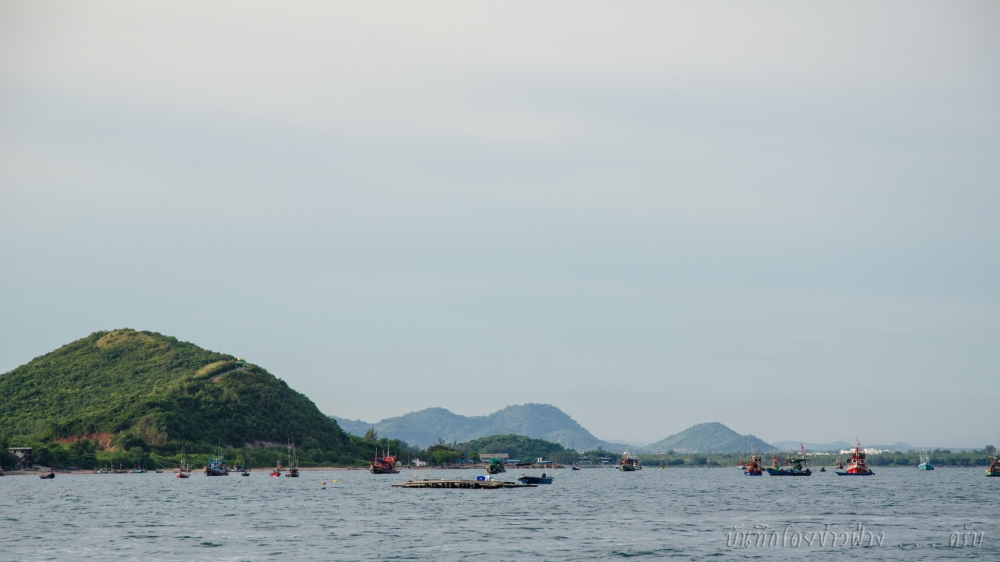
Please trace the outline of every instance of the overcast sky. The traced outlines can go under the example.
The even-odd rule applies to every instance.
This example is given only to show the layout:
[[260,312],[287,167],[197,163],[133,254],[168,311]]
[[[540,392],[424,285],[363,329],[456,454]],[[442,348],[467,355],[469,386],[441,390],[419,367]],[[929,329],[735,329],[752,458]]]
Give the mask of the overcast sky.
[[1000,2],[427,3],[11,2],[0,0],[0,373],[97,330],[125,327],[159,332],[258,363],[315,401],[324,413],[372,421],[432,406],[477,416],[517,403],[544,402],[560,407],[601,438],[652,442],[699,422],[717,421],[767,440],[906,442],[916,445],[979,446],[996,442],[1000,376]]

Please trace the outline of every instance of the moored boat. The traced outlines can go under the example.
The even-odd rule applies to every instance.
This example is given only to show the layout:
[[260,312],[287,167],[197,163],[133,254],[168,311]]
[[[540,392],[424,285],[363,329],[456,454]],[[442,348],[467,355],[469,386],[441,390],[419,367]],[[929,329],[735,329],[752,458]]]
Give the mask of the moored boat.
[[918,470],[923,471],[933,471],[934,468],[929,461],[928,455],[922,454],[920,457],[920,463],[917,468]]
[[751,455],[751,457],[747,464],[744,474],[746,476],[761,476],[763,473],[763,469],[761,463],[761,457],[756,453]]
[[489,458],[486,468],[488,474],[494,474],[505,473],[506,471],[503,459],[499,458]]
[[984,474],[988,477],[1000,477],[1000,456],[995,452],[989,455],[989,464]]
[[797,457],[790,457],[785,460],[784,467],[778,468],[778,462],[780,459],[774,454],[772,454],[772,467],[766,470],[770,476],[809,476],[813,473],[807,466],[808,461],[804,450],[804,446],[800,443],[801,456]]
[[299,477],[299,473],[297,457],[296,450],[294,444],[290,444],[289,447],[289,467],[288,472],[284,475],[287,477]]
[[369,470],[371,474],[396,474],[399,472],[396,466],[396,456],[394,455],[384,454],[380,456],[377,448],[376,448],[374,460],[370,464]]
[[618,465],[618,470],[625,472],[641,470],[642,469],[641,464],[637,456],[636,456],[626,451],[623,453]]
[[38,476],[41,479],[54,479],[55,477],[55,471],[51,468],[49,468],[49,472],[46,473]]
[[865,476],[874,475],[873,471],[867,467],[866,460],[866,454],[861,447],[860,441],[857,441],[856,447],[851,450],[851,457],[848,462],[847,467],[845,472],[837,471],[836,474],[842,476]]
[[175,476],[178,478],[189,478],[191,471],[190,467],[186,460],[186,456],[183,451],[183,446],[182,448],[182,457],[179,469]]
[[520,483],[525,484],[552,484],[553,478],[546,475],[546,473],[542,473],[540,477],[534,476],[529,476],[522,473],[517,479]]
[[282,466],[279,459],[276,465],[275,469],[268,475],[271,477],[279,477],[282,475],[283,469],[282,471]]
[[205,470],[206,476],[228,476],[229,474],[228,467],[225,460],[221,457],[215,457],[217,458],[210,459],[206,465]]

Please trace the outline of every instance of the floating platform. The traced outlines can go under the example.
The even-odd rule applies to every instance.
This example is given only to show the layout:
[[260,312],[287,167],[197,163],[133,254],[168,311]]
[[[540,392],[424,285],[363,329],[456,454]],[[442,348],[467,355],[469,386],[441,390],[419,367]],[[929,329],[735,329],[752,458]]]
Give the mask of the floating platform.
[[392,484],[392,487],[407,488],[432,489],[490,489],[513,488],[532,488],[538,486],[534,484],[522,484],[515,482],[496,480],[458,480],[440,479],[436,480],[431,479],[427,480],[413,480],[402,483]]

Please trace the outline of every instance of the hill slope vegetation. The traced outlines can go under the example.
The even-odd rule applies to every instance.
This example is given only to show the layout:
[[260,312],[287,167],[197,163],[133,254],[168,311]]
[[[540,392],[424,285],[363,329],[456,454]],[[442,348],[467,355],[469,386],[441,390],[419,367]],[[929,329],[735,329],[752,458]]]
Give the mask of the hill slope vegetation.
[[355,447],[356,443],[308,399],[259,366],[239,364],[234,356],[211,351],[156,333],[124,329],[107,332],[95,332],[0,376],[0,438],[24,437],[37,442],[63,438],[126,435],[156,446],[173,441],[241,446],[245,444],[285,444],[289,439],[311,448],[338,449]]

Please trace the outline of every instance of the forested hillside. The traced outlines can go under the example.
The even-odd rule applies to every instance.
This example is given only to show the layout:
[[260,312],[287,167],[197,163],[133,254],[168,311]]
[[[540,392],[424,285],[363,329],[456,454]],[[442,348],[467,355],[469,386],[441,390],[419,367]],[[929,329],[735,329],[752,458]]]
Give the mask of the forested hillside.
[[304,449],[336,453],[331,458],[356,460],[370,455],[361,440],[347,435],[312,402],[261,367],[237,361],[237,357],[208,350],[156,333],[126,329],[97,333],[71,343],[0,376],[0,440],[12,442],[94,441],[100,449],[123,447],[125,442],[172,448],[179,444],[241,447],[279,445],[292,441]]

